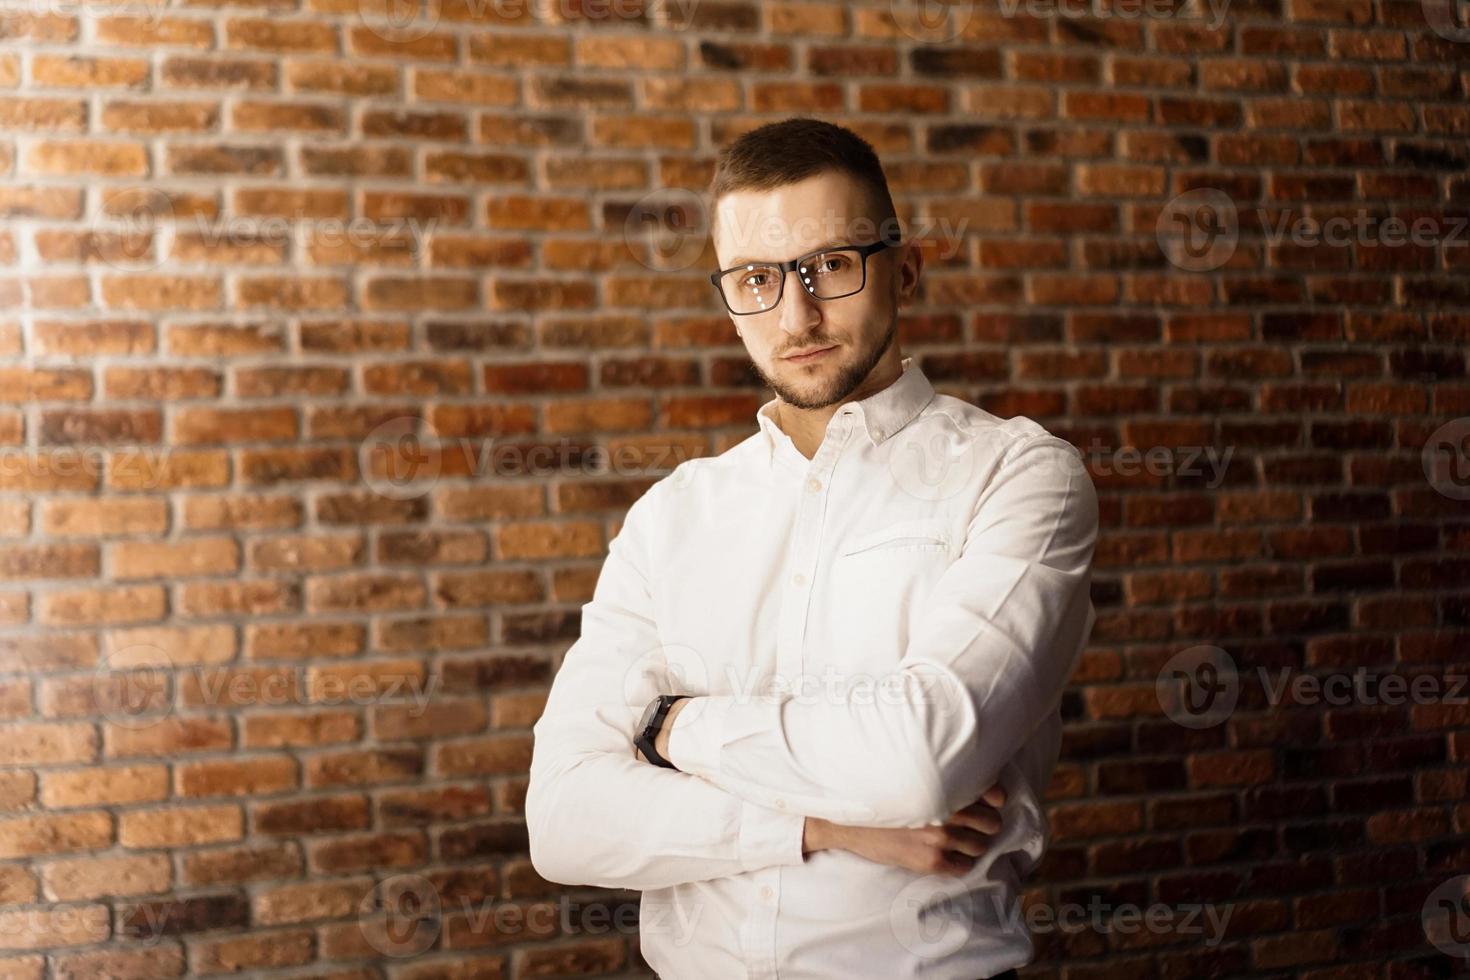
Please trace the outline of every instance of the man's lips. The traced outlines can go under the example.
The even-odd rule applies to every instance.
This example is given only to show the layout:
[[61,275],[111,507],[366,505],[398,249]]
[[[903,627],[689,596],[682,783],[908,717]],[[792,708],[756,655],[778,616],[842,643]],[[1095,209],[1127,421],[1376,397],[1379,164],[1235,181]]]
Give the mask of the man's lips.
[[800,355],[789,355],[783,358],[797,363],[816,359],[836,348],[834,344],[827,347],[818,349],[806,354]]

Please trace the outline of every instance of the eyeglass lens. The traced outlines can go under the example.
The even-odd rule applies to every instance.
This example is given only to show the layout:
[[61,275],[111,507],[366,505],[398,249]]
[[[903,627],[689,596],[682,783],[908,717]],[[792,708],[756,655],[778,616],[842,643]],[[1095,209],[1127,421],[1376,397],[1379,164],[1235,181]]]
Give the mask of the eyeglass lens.
[[[860,291],[864,281],[863,255],[855,250],[833,250],[812,255],[798,267],[797,273],[812,294],[819,299],[834,299]],[[725,273],[720,280],[721,289],[731,309],[738,314],[756,313],[774,308],[780,298],[783,270],[774,265],[752,264]]]

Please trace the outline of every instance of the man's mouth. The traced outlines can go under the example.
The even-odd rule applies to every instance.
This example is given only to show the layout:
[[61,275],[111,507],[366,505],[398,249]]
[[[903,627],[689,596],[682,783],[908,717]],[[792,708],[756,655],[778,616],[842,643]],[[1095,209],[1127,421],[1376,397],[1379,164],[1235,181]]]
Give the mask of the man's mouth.
[[835,345],[830,345],[825,347],[809,349],[808,353],[788,355],[783,358],[796,363],[804,363],[814,361],[835,350]]

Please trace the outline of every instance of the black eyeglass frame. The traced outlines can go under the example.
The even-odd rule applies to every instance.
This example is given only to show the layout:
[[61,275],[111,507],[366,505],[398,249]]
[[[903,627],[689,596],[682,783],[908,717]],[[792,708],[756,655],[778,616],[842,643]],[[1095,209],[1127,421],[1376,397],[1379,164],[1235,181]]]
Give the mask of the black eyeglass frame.
[[[809,283],[802,281],[802,288],[814,299],[824,301],[844,298],[861,292],[866,287],[866,263],[868,256],[888,247],[896,247],[901,243],[896,240],[883,239],[866,245],[831,245],[811,251],[786,262],[756,262],[744,263],[710,274],[709,279],[729,312],[735,316],[746,316],[769,312],[778,308],[784,293],[784,286],[788,272],[796,271],[801,263],[821,254],[839,251],[856,251],[861,255],[862,271],[862,280],[858,288],[848,293],[833,297],[819,297],[814,294]],[[753,266],[766,266],[780,270],[781,277],[776,298],[768,309],[741,313],[732,309],[719,281],[728,273]]]

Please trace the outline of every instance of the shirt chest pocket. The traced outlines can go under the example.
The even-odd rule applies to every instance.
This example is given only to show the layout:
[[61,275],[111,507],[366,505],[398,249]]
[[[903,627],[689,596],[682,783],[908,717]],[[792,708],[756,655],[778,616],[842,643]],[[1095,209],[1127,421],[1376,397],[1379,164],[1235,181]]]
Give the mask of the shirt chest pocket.
[[923,602],[959,550],[946,523],[936,518],[903,520],[846,537],[837,545],[824,592],[816,606],[831,644],[818,643],[810,656],[811,669],[832,668],[865,676],[880,677],[893,670],[906,648]]
[[920,518],[903,520],[852,536],[840,543],[837,549],[839,560],[862,557],[891,558],[900,552],[925,551],[946,554],[950,547],[950,533],[944,521],[932,518]]

